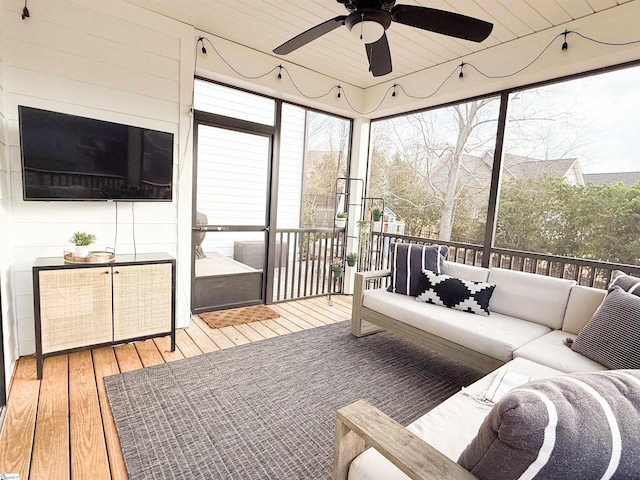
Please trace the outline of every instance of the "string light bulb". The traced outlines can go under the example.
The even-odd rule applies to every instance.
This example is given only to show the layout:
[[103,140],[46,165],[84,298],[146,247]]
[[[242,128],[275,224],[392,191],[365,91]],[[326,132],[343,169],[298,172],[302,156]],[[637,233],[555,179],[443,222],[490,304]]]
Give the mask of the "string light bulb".
[[25,0],[25,2],[21,17],[23,20],[30,17],[30,13],[27,7],[27,0]]
[[393,88],[392,97],[396,97],[396,90],[397,84],[393,84],[392,87]]
[[337,86],[338,90],[337,97],[338,99],[341,98],[341,86],[339,85]]
[[464,77],[463,68],[465,64],[463,62],[458,66],[460,67],[460,71],[458,77],[459,80],[462,81]]
[[568,52],[568,49],[567,36],[569,32],[568,30],[565,30],[565,32],[563,32],[564,37],[564,41],[561,47],[561,54],[562,56],[566,56]]
[[201,47],[201,51],[203,55],[207,55],[207,51],[204,44],[204,37],[199,37],[198,42],[201,42],[202,46]]
[[279,70],[277,75],[277,79],[280,80],[282,79],[282,75],[281,73],[282,69],[282,65],[278,65]]

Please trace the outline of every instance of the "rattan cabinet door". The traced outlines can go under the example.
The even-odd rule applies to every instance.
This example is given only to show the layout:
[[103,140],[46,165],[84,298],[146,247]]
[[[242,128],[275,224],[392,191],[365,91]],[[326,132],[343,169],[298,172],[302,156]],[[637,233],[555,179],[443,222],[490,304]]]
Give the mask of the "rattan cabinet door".
[[157,264],[149,264],[113,267],[113,299],[114,341],[136,338],[171,331],[172,307],[172,265],[167,262]]
[[43,270],[39,272],[40,320],[42,351],[43,354],[112,341],[112,304],[110,267],[90,268]]

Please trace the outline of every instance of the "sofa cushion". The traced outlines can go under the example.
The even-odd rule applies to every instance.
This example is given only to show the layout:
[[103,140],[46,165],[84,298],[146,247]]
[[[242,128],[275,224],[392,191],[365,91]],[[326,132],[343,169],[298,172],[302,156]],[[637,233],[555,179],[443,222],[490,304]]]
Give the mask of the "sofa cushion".
[[602,302],[606,294],[606,290],[583,286],[575,285],[571,289],[561,330],[577,335],[586,325]]
[[516,271],[497,268],[490,268],[489,282],[496,284],[496,288],[492,297],[490,305],[490,311],[542,324],[554,329],[561,329],[570,291],[575,281]]
[[391,283],[387,289],[391,292],[408,295],[415,297],[424,290],[424,277],[422,273],[422,269],[428,269],[440,273],[442,268],[442,264],[446,258],[448,251],[447,246],[433,245],[429,246],[413,244],[392,243],[390,247]]
[[628,368],[640,369],[640,297],[623,291],[619,286],[614,286],[609,291],[602,303],[586,326],[578,335],[572,345],[571,350],[580,353],[611,369]]
[[608,287],[611,287],[617,285],[627,292],[635,295],[640,297],[640,278],[629,275],[619,270],[614,270],[612,273],[612,280]]
[[[478,403],[474,398],[486,391],[497,375],[502,371],[507,370],[540,379],[561,374],[561,372],[519,358],[509,362],[495,371],[488,374],[468,387],[454,395],[409,425],[407,429],[448,457],[453,461],[457,460],[461,453],[476,435],[481,424],[491,408]],[[409,480],[407,476],[385,458],[375,448],[369,448],[352,462],[348,476],[348,480]]]
[[550,331],[546,326],[493,312],[488,317],[473,315],[454,309],[446,309],[436,305],[422,303],[417,301],[412,297],[394,294],[382,289],[366,290],[363,295],[363,307],[371,309],[377,312],[473,350],[504,362],[511,360],[513,351],[528,342]]
[[455,277],[467,280],[479,282],[485,282],[488,280],[489,270],[490,269],[486,268],[449,261],[444,261],[442,267],[442,273]]
[[640,372],[631,370],[575,374],[535,381],[512,391],[494,406],[480,428],[476,437],[460,456],[458,462],[481,480],[528,478],[638,478],[640,471]]
[[426,280],[426,286],[423,292],[417,296],[417,300],[419,301],[456,309],[470,313],[489,316],[489,302],[495,286],[495,284],[465,280],[441,273],[440,274],[429,270],[423,270]]
[[569,332],[558,330],[552,330],[552,331],[518,348],[514,353],[514,358],[524,358],[538,363],[567,373],[584,372],[607,370],[607,367],[581,354],[574,351],[563,342],[568,338],[574,339],[576,335]]

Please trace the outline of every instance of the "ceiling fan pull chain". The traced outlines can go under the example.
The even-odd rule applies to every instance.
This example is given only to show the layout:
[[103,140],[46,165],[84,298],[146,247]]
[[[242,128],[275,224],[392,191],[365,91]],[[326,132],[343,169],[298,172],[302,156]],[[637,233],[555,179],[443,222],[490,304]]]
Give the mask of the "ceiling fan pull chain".
[[364,13],[361,13],[361,20],[360,24],[361,28],[360,36],[360,40],[363,40],[363,35],[364,17]]

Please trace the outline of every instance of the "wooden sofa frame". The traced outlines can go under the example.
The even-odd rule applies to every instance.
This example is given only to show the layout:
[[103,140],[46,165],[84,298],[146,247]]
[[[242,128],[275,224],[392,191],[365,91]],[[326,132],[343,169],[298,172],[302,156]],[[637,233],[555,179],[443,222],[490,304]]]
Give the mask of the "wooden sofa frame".
[[338,410],[337,415],[334,447],[333,480],[347,480],[350,463],[365,449],[365,444],[374,448],[403,472],[413,480],[478,480],[475,476],[453,461],[379,410],[364,400],[359,400]]
[[[383,279],[391,275],[390,270],[381,270],[377,271],[363,272],[356,273],[353,300],[351,326],[351,334],[360,337],[376,333],[384,329],[402,337],[416,342],[453,360],[470,366],[482,372],[487,373],[491,372],[504,364],[503,362],[427,332],[363,306],[363,295],[367,287],[367,282],[378,279]],[[373,325],[362,325],[363,320]]]

